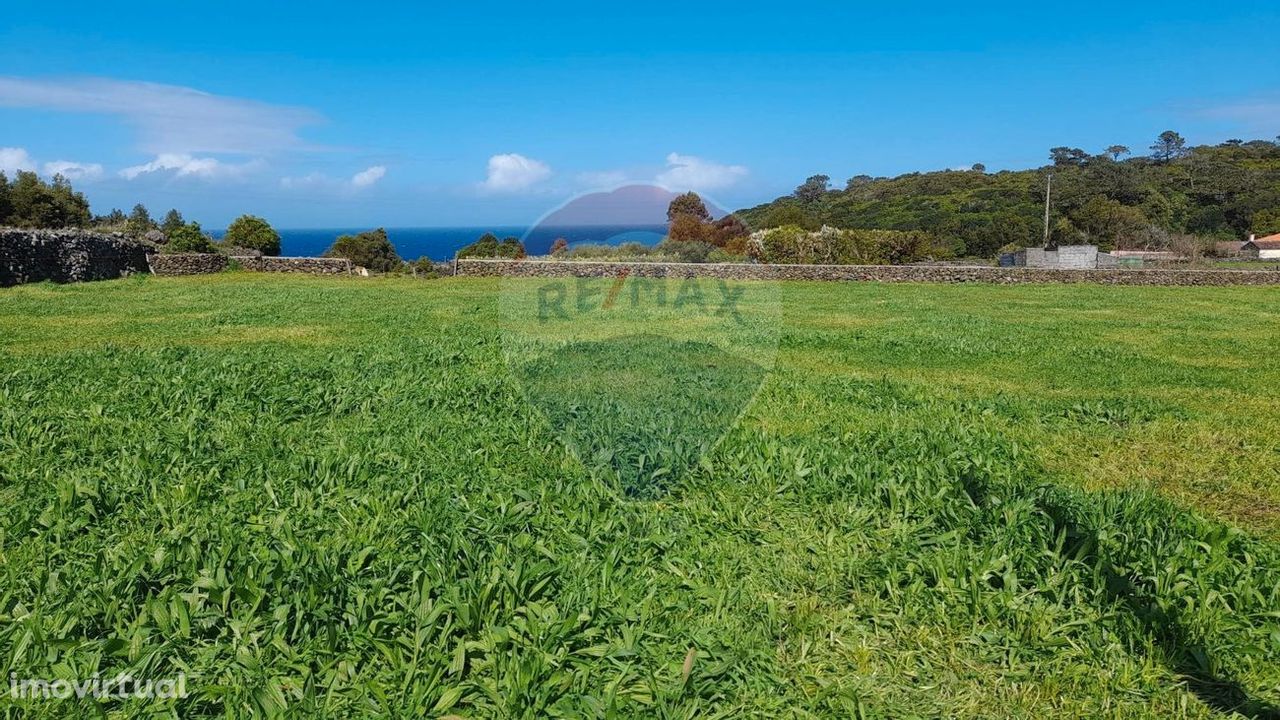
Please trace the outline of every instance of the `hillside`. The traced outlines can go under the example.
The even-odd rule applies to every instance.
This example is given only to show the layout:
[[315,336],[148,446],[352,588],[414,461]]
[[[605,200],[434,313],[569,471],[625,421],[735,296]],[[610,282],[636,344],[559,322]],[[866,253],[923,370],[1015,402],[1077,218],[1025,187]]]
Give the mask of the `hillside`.
[[843,189],[829,189],[827,176],[813,176],[792,194],[738,213],[755,229],[791,224],[814,228],[824,224],[851,229],[923,230],[934,234],[958,255],[991,256],[1008,243],[1027,247],[1042,242],[1045,180],[1053,174],[1052,235],[1056,243],[1091,242],[1107,247],[1159,248],[1189,244],[1206,247],[1214,241],[1244,239],[1250,233],[1267,234],[1280,232],[1280,142],[1232,140],[1217,146],[1186,147],[1181,137],[1171,132],[1161,136],[1148,156],[1126,158],[1129,149],[1115,146],[1095,156],[1076,148],[1053,148],[1051,164],[1034,169],[989,173],[979,164],[972,169],[907,174],[892,178],[852,177]]

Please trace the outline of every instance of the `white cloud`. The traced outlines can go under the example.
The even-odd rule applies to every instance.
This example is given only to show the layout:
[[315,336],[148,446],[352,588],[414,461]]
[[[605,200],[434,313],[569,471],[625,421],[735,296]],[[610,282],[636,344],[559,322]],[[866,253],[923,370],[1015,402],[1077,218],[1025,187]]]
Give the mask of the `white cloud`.
[[692,156],[684,155],[672,152],[666,158],[668,168],[655,178],[656,182],[674,190],[708,190],[725,187],[734,184],[748,174],[747,168],[739,165],[723,165]]
[[71,161],[60,160],[44,163],[42,172],[47,176],[61,175],[71,181],[89,181],[97,179],[104,175],[104,169],[101,164],[93,163],[80,163]]
[[176,177],[195,177],[205,179],[228,178],[238,177],[262,165],[261,161],[252,161],[245,163],[227,163],[213,157],[197,157],[183,153],[162,153],[150,162],[140,165],[128,167],[119,172],[120,176],[131,181],[147,174],[166,172],[172,173]]
[[72,181],[93,180],[101,177],[104,173],[103,165],[95,163],[82,163],[64,160],[50,161],[38,167],[37,163],[24,148],[8,147],[0,147],[0,171],[11,174],[21,171],[40,171],[43,176],[50,178],[59,174]]
[[355,174],[350,181],[353,186],[359,188],[367,187],[373,185],[385,176],[387,170],[386,166],[376,165]]
[[0,75],[0,107],[22,107],[117,115],[138,130],[140,149],[153,154],[224,153],[258,155],[308,147],[296,134],[303,127],[323,122],[323,117],[310,109],[269,104],[247,99],[214,95],[186,87],[97,77],[52,79],[32,79]]
[[487,178],[480,186],[483,190],[491,192],[514,192],[526,189],[550,177],[552,173],[550,168],[542,162],[513,153],[493,155],[488,161]]
[[24,148],[8,147],[0,147],[0,170],[10,174],[20,171],[31,171],[35,170],[35,163]]
[[1246,131],[1270,135],[1280,129],[1277,119],[1280,115],[1280,99],[1262,97],[1248,99],[1211,106],[1201,106],[1194,114],[1208,119],[1226,122],[1237,126]]
[[325,190],[333,192],[351,191],[369,187],[381,180],[387,174],[387,166],[376,165],[354,174],[348,179],[340,179],[321,172],[313,172],[303,176],[280,177],[280,187],[288,189],[302,189]]
[[281,177],[280,182],[281,186],[285,188],[304,188],[338,184],[335,180],[322,173],[317,172],[313,172],[305,176],[299,177]]

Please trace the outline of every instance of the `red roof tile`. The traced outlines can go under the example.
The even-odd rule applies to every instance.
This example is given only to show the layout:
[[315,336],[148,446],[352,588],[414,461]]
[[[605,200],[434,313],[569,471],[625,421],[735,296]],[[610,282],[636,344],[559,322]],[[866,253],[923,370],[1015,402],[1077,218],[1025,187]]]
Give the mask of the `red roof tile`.
[[1274,249],[1280,249],[1280,234],[1277,234],[1255,239],[1256,240],[1250,241],[1259,249],[1273,250]]

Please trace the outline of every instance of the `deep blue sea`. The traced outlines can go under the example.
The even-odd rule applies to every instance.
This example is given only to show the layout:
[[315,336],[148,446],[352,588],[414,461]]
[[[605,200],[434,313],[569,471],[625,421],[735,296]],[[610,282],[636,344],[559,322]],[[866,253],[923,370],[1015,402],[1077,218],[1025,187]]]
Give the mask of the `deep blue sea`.
[[[410,260],[425,256],[438,261],[451,259],[458,250],[476,240],[488,231],[502,239],[510,236],[523,239],[527,252],[532,255],[546,254],[556,238],[563,237],[572,245],[591,243],[617,244],[634,241],[652,245],[660,241],[666,230],[666,225],[624,226],[594,225],[590,226],[534,227],[444,227],[386,228],[388,236],[402,258]],[[330,247],[339,235],[362,232],[370,228],[323,228],[319,229],[278,229],[282,242],[282,254],[286,256],[318,256]],[[222,233],[218,230],[213,236],[220,238]]]

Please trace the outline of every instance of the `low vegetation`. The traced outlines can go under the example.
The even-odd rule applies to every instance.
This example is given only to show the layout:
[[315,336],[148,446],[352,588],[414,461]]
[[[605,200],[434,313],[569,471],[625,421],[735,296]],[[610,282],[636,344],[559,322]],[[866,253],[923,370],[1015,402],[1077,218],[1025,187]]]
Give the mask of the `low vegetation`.
[[[346,280],[232,274],[186,278],[138,278],[75,286],[29,285],[0,292],[0,659],[17,677],[188,676],[188,699],[107,702],[105,713],[209,716],[918,717],[1274,717],[1280,702],[1280,374],[1272,359],[1280,296],[1265,288],[785,284],[777,358],[746,411],[708,455],[653,494],[632,494],[567,451],[507,368],[494,279]],[[84,717],[97,713],[83,700],[13,707],[21,716]],[[554,412],[579,412],[567,399]]]
[[1041,244],[1046,180],[1053,175],[1052,241],[1059,244],[1092,243],[1107,249],[1164,249],[1186,246],[1210,252],[1214,241],[1243,240],[1250,234],[1280,233],[1280,142],[1231,140],[1216,146],[1188,147],[1182,137],[1171,130],[1158,137],[1147,155],[1132,156],[1129,148],[1115,145],[1095,154],[1076,148],[1060,147],[1050,150],[1051,164],[1040,168],[990,173],[979,163],[971,169],[907,174],[892,178],[855,175],[841,188],[832,189],[829,175],[813,175],[789,196],[738,213],[747,224],[758,229],[794,225],[813,231],[825,225],[841,228],[928,232],[956,256],[993,257],[1001,247]]
[[519,239],[510,237],[500,240],[491,233],[486,233],[474,242],[460,249],[456,254],[456,258],[497,258],[518,259],[526,257],[526,251]]

